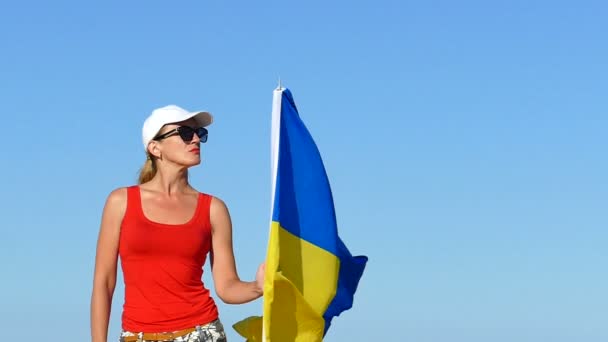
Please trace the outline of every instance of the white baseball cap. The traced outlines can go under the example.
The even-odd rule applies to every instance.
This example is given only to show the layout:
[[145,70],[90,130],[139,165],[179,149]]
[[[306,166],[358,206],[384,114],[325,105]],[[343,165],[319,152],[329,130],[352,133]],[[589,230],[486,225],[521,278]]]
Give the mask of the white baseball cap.
[[197,124],[203,127],[209,126],[213,121],[212,115],[208,112],[203,111],[191,112],[188,111],[175,105],[168,105],[154,110],[151,114],[145,121],[143,125],[142,134],[144,148],[147,152],[147,147],[149,143],[158,133],[164,125],[184,121],[193,118],[196,120]]

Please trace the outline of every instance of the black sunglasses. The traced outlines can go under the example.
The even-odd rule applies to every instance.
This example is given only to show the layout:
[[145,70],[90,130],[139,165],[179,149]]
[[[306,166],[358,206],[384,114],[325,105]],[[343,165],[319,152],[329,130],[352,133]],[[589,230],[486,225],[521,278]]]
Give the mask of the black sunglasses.
[[179,135],[183,141],[187,143],[192,140],[195,133],[199,138],[201,143],[207,142],[208,136],[208,130],[203,127],[194,128],[187,126],[180,126],[176,128],[160,135],[156,136],[153,140],[159,141],[174,135]]

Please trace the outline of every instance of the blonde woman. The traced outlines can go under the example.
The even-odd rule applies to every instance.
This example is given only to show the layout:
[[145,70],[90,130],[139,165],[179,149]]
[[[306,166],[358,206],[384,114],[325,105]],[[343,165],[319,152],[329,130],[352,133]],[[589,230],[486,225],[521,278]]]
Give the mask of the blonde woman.
[[208,133],[206,127],[214,121],[208,112],[190,112],[172,105],[154,110],[144,123],[142,133],[147,159],[141,171],[138,185],[116,189],[108,196],[103,212],[97,247],[91,306],[91,333],[93,342],[106,342],[111,303],[116,281],[117,261],[120,256],[125,285],[125,300],[122,316],[122,330],[120,341],[129,342],[134,341],[218,342],[227,340],[215,302],[201,280],[204,262],[209,254],[216,294],[224,303],[236,304],[249,302],[261,296],[263,287],[264,263],[258,268],[255,281],[247,282],[241,281],[236,270],[232,244],[232,228],[228,209],[220,199],[197,191],[188,182],[188,169],[201,163],[200,145],[207,141]]

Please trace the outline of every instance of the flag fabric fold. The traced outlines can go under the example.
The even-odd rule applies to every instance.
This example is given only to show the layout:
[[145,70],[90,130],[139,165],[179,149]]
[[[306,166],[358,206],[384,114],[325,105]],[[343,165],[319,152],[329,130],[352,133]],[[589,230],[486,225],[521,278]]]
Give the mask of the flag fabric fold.
[[320,154],[312,137],[300,118],[291,93],[286,89],[278,89],[274,91],[272,127],[272,205],[270,230],[267,254],[264,293],[264,309],[262,317],[250,317],[234,325],[235,330],[250,342],[261,341],[322,341],[334,317],[353,306],[353,298],[367,261],[365,256],[352,256],[338,234],[332,195],[329,182]]

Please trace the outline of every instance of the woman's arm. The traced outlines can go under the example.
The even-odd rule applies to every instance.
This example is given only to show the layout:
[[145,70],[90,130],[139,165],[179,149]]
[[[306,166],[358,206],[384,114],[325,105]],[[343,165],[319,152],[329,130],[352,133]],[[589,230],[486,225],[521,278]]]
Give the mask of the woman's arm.
[[125,188],[114,190],[108,197],[103,212],[97,247],[91,304],[91,336],[93,342],[107,342],[108,327],[112,298],[116,282],[118,247],[121,223],[126,209],[127,193]]
[[236,270],[232,241],[232,226],[230,216],[227,208],[223,201],[214,197],[211,202],[210,217],[212,228],[212,252],[211,264],[215,288],[217,293],[221,300],[228,304],[239,304],[249,302],[262,296],[263,292],[264,264],[260,265],[256,274],[256,280],[251,282],[244,282],[240,280]]

